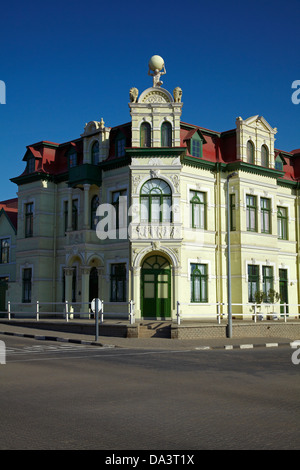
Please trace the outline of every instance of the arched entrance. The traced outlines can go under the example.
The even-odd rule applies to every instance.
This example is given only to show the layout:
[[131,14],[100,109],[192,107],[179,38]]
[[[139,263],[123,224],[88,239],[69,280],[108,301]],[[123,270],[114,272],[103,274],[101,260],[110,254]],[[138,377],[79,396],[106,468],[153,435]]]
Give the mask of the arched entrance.
[[89,280],[89,301],[90,303],[93,299],[98,297],[98,272],[96,267],[92,267],[90,271]]
[[141,273],[141,309],[142,317],[147,318],[170,318],[171,314],[171,268],[168,260],[164,257],[160,255],[152,255],[145,260],[142,266]]

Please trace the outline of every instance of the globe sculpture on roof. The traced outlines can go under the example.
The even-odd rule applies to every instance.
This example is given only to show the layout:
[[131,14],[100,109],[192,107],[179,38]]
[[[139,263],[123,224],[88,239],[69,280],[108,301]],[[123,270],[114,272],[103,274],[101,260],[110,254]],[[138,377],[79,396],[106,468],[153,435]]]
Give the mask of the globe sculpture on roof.
[[155,55],[150,58],[149,62],[149,66],[148,75],[149,75],[153,76],[153,87],[160,87],[163,83],[160,79],[161,75],[166,74],[166,71],[164,62],[163,58],[158,55]]

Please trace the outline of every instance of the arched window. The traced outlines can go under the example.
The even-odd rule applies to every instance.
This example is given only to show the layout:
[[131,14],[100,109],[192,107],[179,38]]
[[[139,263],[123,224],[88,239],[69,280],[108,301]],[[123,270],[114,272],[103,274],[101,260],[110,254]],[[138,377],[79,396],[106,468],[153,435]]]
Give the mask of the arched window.
[[141,222],[152,222],[154,223],[171,222],[172,217],[171,210],[172,200],[171,189],[169,185],[164,181],[159,179],[152,179],[145,182],[143,186],[140,193],[141,199]]
[[92,153],[91,151],[92,156],[91,160],[92,164],[97,165],[99,161],[99,142],[97,141],[93,143],[92,149]]
[[149,123],[145,122],[144,121],[141,125],[140,132],[140,146],[143,147],[151,147],[151,127]]
[[261,165],[264,167],[269,167],[269,156],[268,147],[266,145],[262,145],[261,150]]
[[99,197],[96,195],[92,198],[91,203],[91,230],[96,229],[96,226],[98,222],[98,217],[96,216],[96,212],[99,205]]
[[163,122],[162,126],[161,127],[161,146],[164,147],[171,147],[172,145],[172,127],[170,123],[168,122]]
[[256,163],[254,161],[254,144],[249,140],[247,143],[247,162],[252,164]]

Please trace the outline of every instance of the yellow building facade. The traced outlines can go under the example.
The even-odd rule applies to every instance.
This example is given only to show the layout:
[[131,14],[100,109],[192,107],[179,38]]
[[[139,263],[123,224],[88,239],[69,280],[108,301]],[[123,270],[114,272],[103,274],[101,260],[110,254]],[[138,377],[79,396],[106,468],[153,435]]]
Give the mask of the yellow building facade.
[[[232,312],[237,318],[252,319],[255,304],[259,303],[258,311],[267,315],[287,313],[294,317],[299,315],[300,292],[299,283],[300,151],[286,152],[275,149],[276,130],[261,116],[236,119],[235,128],[229,131],[217,132],[182,122],[182,90],[178,87],[171,93],[153,79],[153,86],[139,93],[135,87],[130,90],[129,109],[131,120],[126,124],[110,128],[101,120],[87,123],[81,136],[73,141],[62,144],[43,141],[28,147],[24,158],[26,168],[23,174],[12,179],[18,186],[18,228],[16,240],[16,281],[9,284],[9,298],[23,312],[30,311],[30,305],[38,301],[47,309],[60,310],[68,301],[68,308],[82,314],[89,312],[91,300],[97,297],[104,301],[104,313],[118,315],[127,313],[130,300],[134,305],[135,318],[176,319],[178,311],[186,319],[215,319],[217,314],[227,314],[228,262],[228,241],[231,254],[231,272]],[[229,238],[227,229],[228,215],[230,223]]]

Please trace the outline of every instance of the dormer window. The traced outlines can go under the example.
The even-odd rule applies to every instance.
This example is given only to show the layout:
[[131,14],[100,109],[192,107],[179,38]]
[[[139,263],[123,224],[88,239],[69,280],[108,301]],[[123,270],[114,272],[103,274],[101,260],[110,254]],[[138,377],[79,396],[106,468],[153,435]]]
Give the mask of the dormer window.
[[27,164],[27,173],[33,173],[35,170],[35,159],[34,157],[30,157],[29,159],[28,157]]
[[71,149],[68,153],[68,160],[69,168],[75,167],[77,164],[77,154],[75,150],[76,149]]
[[201,158],[202,156],[202,143],[200,139],[195,136],[195,137],[192,138],[191,143],[191,154],[196,157]]
[[117,157],[121,157],[125,155],[125,148],[126,142],[124,134],[119,131],[116,138],[115,143],[115,156]]
[[124,156],[125,152],[125,139],[120,139],[117,141],[116,150],[116,155],[117,157]]
[[275,160],[275,169],[278,170],[283,171],[283,162],[281,158],[282,157],[277,156]]

